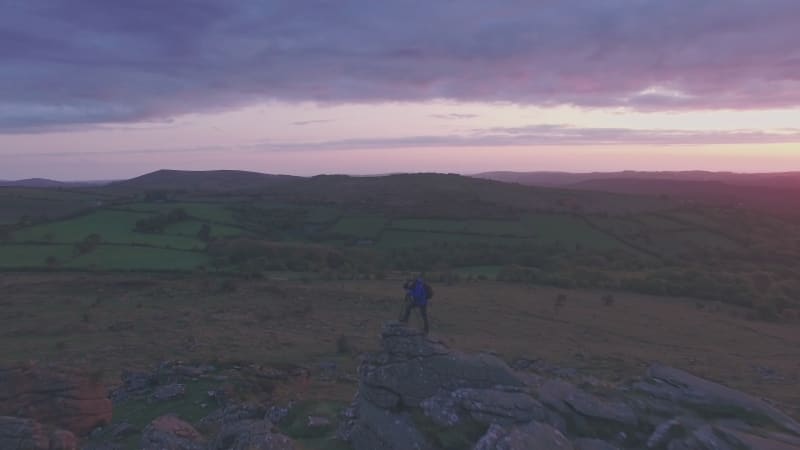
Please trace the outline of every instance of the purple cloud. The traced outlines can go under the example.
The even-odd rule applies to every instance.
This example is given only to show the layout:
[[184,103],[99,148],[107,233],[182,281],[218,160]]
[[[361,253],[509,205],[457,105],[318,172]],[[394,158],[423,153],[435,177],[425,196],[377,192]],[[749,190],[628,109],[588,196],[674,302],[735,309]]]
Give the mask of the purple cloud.
[[[390,149],[464,147],[504,147],[579,146],[613,145],[618,146],[638,145],[655,146],[691,145],[796,143],[800,142],[800,129],[752,130],[695,130],[600,128],[588,128],[559,124],[538,124],[522,127],[477,129],[465,134],[433,135],[317,141],[290,143],[267,141],[235,147],[237,151],[266,152],[297,151],[335,151],[361,149]],[[198,147],[149,148],[113,151],[116,154],[192,153],[215,152],[230,149],[230,146],[202,146]],[[81,151],[36,152],[36,157],[73,157],[77,155],[107,155],[108,151]],[[4,153],[0,148],[0,157],[21,157],[27,154],[12,151]]]
[[313,120],[308,120],[298,121],[292,122],[292,125],[299,126],[313,125],[316,124],[328,123],[334,121],[331,119],[315,119]]
[[689,145],[795,143],[800,142],[800,129],[767,131],[757,130],[716,130],[702,131],[658,129],[588,128],[557,124],[538,124],[524,127],[477,129],[468,134],[412,136],[393,138],[350,139],[331,141],[288,144],[264,143],[250,146],[254,149],[274,151],[289,150],[328,150],[449,147],[491,147],[528,146],[532,147],[554,145],[584,146],[611,145],[619,146],[632,145],[656,145],[660,146]]
[[429,116],[437,119],[452,120],[457,120],[475,118],[479,116],[476,114],[454,113],[449,113],[447,114],[433,114]]
[[569,104],[590,107],[629,107],[641,110],[740,109],[800,106],[800,48],[797,44],[800,3],[794,0],[613,0],[597,2],[578,0],[462,0],[377,2],[369,0],[260,1],[252,0],[145,0],[134,2],[95,0],[14,0],[5,2],[0,16],[0,127],[7,132],[42,127],[160,119],[184,113],[222,110],[266,100],[338,102],[418,101],[432,99],[511,102],[540,105]]

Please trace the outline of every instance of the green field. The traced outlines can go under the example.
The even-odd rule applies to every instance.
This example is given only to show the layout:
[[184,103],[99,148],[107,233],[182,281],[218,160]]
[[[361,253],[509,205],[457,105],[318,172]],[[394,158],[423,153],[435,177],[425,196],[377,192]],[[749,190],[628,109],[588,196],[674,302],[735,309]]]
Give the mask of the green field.
[[433,232],[419,231],[410,231],[390,229],[382,233],[381,237],[377,244],[380,248],[386,248],[390,249],[395,248],[418,247],[429,246],[442,243],[458,243],[487,244],[505,246],[513,246],[525,242],[527,239],[509,237],[486,235],[476,235],[460,233]]
[[332,207],[318,206],[320,207],[310,207],[306,209],[306,213],[305,222],[312,224],[325,224],[337,221],[341,216],[342,212]]
[[63,265],[65,268],[126,271],[130,270],[145,271],[190,271],[210,263],[207,254],[197,251],[175,250],[127,245],[100,245],[90,253],[82,255],[70,260]]
[[53,219],[73,214],[95,207],[96,203],[93,201],[77,200],[68,200],[41,198],[18,197],[12,196],[0,196],[0,225],[7,224],[14,224],[18,223],[26,218],[33,219],[45,218],[46,219]]
[[76,254],[73,246],[65,244],[0,244],[0,269],[41,269],[48,268],[52,270],[65,269],[120,270],[190,271],[209,262],[208,256],[202,252],[164,249],[131,245],[99,245],[90,253],[82,255]]
[[238,222],[234,217],[234,213],[231,207],[228,203],[206,203],[184,202],[148,202],[146,203],[133,203],[120,206],[121,209],[144,212],[153,214],[162,213],[167,213],[172,210],[177,209],[183,209],[190,216],[197,219],[213,222],[229,224],[235,224]]
[[459,233],[466,231],[469,222],[465,220],[419,219],[393,219],[389,225],[393,229],[397,230],[420,231],[448,232]]
[[[116,271],[120,270],[191,271],[199,266],[250,277],[345,279],[381,277],[396,270],[429,271],[443,277],[469,276],[472,267],[491,267],[483,276],[499,276],[512,281],[563,286],[618,287],[648,294],[693,296],[738,304],[750,303],[766,317],[776,317],[800,299],[800,275],[791,261],[800,261],[800,219],[738,208],[697,206],[657,197],[537,188],[483,181],[451,175],[420,174],[369,178],[313,177],[300,184],[235,194],[204,192],[95,189],[77,192],[41,189],[0,189],[0,231],[0,265],[3,269]],[[741,281],[741,293],[731,295],[731,278]],[[28,210],[40,212],[21,222],[19,214]],[[698,277],[682,277],[687,272],[703,274]],[[50,209],[55,218],[41,213]]]
[[0,244],[0,268],[7,269],[13,268],[38,269],[49,267],[48,258],[54,258],[59,262],[69,260],[73,255],[73,246],[65,244],[52,244],[48,245],[40,244],[25,244],[21,245],[11,244]]
[[386,219],[381,217],[367,216],[348,216],[342,218],[336,222],[331,231],[338,234],[355,238],[364,239],[376,239],[383,230],[386,224]]
[[552,243],[559,242],[566,245],[578,245],[595,249],[617,249],[625,246],[608,234],[597,230],[592,227],[579,217],[568,215],[538,214],[526,216],[523,220],[524,225],[541,241]]
[[238,237],[249,233],[245,230],[234,226],[215,223],[211,224],[198,220],[189,220],[165,226],[164,234],[169,235],[185,236],[193,238],[197,237],[198,233],[204,224],[208,224],[210,229],[210,236],[216,238]]
[[148,217],[149,213],[112,210],[102,210],[70,219],[33,226],[14,231],[12,235],[12,241],[22,243],[61,243],[72,244],[80,241],[92,234],[98,234],[103,243],[149,245],[159,247],[185,249],[200,249],[204,246],[202,242],[193,237],[141,233],[133,231],[137,220]]

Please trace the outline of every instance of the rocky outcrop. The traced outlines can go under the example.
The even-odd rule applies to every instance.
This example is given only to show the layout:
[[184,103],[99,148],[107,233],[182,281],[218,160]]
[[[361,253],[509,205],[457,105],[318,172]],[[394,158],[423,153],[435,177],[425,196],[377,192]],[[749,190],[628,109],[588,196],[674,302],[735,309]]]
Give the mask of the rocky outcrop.
[[63,368],[28,365],[10,368],[0,369],[0,416],[10,416],[33,419],[38,422],[67,430],[77,435],[86,435],[95,427],[109,423],[112,416],[112,405],[106,388],[96,379],[83,372]]
[[567,381],[550,371],[533,374],[531,365],[522,368],[525,372],[516,372],[496,357],[483,354],[464,354],[450,349],[443,343],[397,323],[386,324],[382,332],[382,351],[365,357],[359,369],[359,389],[351,408],[344,412],[338,436],[349,441],[355,450],[385,449],[390,450],[424,450],[450,447],[455,439],[461,447],[477,450],[552,449],[601,450],[628,449],[681,450],[800,449],[800,427],[793,419],[761,400],[676,369],[655,365],[638,381],[615,386],[583,381],[578,372]]
[[752,421],[763,421],[773,423],[786,431],[800,435],[800,425],[790,417],[763,401],[746,394],[695,376],[681,370],[660,365],[654,365],[648,369],[646,380],[634,385],[637,390],[656,398],[661,399],[693,409],[705,414],[738,418],[744,417]]
[[414,407],[443,390],[450,391],[462,388],[488,388],[498,385],[521,387],[525,385],[502,360],[494,356],[485,354],[469,355],[452,352],[442,343],[431,339],[416,331],[399,324],[390,324],[383,329],[382,338],[384,352],[368,358],[359,368],[360,382],[360,392],[366,400],[386,409],[398,406],[407,406]]
[[198,429],[205,432],[217,432],[222,426],[247,420],[254,420],[266,418],[269,409],[259,404],[234,404],[218,409],[202,419],[198,423]]
[[150,423],[145,429],[142,435],[141,442],[141,448],[144,450],[204,450],[203,439],[199,432],[191,425],[185,422],[174,415],[166,415],[157,418]]
[[273,432],[271,422],[267,420],[246,420],[224,425],[209,448],[209,450],[295,450],[295,447],[291,439],[279,433]]
[[0,417],[0,449],[29,450],[76,450],[78,446],[78,441],[74,434],[68,431],[40,424],[34,420],[14,417]]
[[547,425],[531,421],[528,425],[514,427],[510,429],[504,429],[498,425],[493,425],[475,446],[473,450],[528,450],[532,449],[543,450],[574,450],[573,445],[561,432]]

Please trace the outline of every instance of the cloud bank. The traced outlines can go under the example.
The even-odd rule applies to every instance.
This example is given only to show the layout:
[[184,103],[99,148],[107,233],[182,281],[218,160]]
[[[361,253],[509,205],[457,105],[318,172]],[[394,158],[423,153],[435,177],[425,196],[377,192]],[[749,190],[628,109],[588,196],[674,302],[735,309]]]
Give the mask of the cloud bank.
[[[477,129],[468,134],[424,135],[362,139],[348,139],[286,143],[269,141],[231,146],[168,147],[125,150],[115,150],[114,154],[195,153],[225,151],[232,150],[238,152],[327,151],[339,151],[381,149],[408,149],[481,147],[485,148],[530,147],[533,152],[539,147],[552,146],[601,146],[605,145],[622,146],[680,146],[742,144],[779,144],[800,142],[800,129],[770,130],[710,130],[706,131],[692,130],[601,128],[586,128],[560,124],[540,124],[522,127]],[[66,157],[78,155],[109,155],[107,150],[75,150],[71,151],[37,152],[36,157]],[[0,157],[19,157],[27,154],[10,151],[5,153],[0,150]]]
[[352,102],[417,101],[436,99],[593,107],[624,107],[640,110],[735,109],[800,107],[800,48],[797,44],[800,2],[793,0],[497,0],[400,0],[389,2],[369,0],[169,0],[110,1],[106,0],[10,0],[2,4],[0,22],[0,132],[86,124],[156,120],[185,113],[215,111],[271,100],[337,103]]

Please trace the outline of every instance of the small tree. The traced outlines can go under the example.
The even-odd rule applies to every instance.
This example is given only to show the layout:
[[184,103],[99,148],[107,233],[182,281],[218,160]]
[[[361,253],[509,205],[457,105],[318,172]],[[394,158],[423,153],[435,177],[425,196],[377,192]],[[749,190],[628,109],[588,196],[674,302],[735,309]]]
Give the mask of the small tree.
[[197,238],[202,241],[207,242],[211,239],[211,229],[209,225],[205,223],[201,226],[201,227],[197,234]]
[[75,244],[75,251],[78,255],[82,255],[87,254],[93,251],[102,241],[101,235],[94,233],[87,236],[81,241]]
[[564,306],[566,302],[567,298],[566,294],[562,293],[559,293],[555,298],[554,300],[553,307],[555,313],[559,313],[560,311]]
[[340,335],[336,341],[337,353],[340,354],[348,354],[352,351],[352,347],[350,341],[346,335]]

